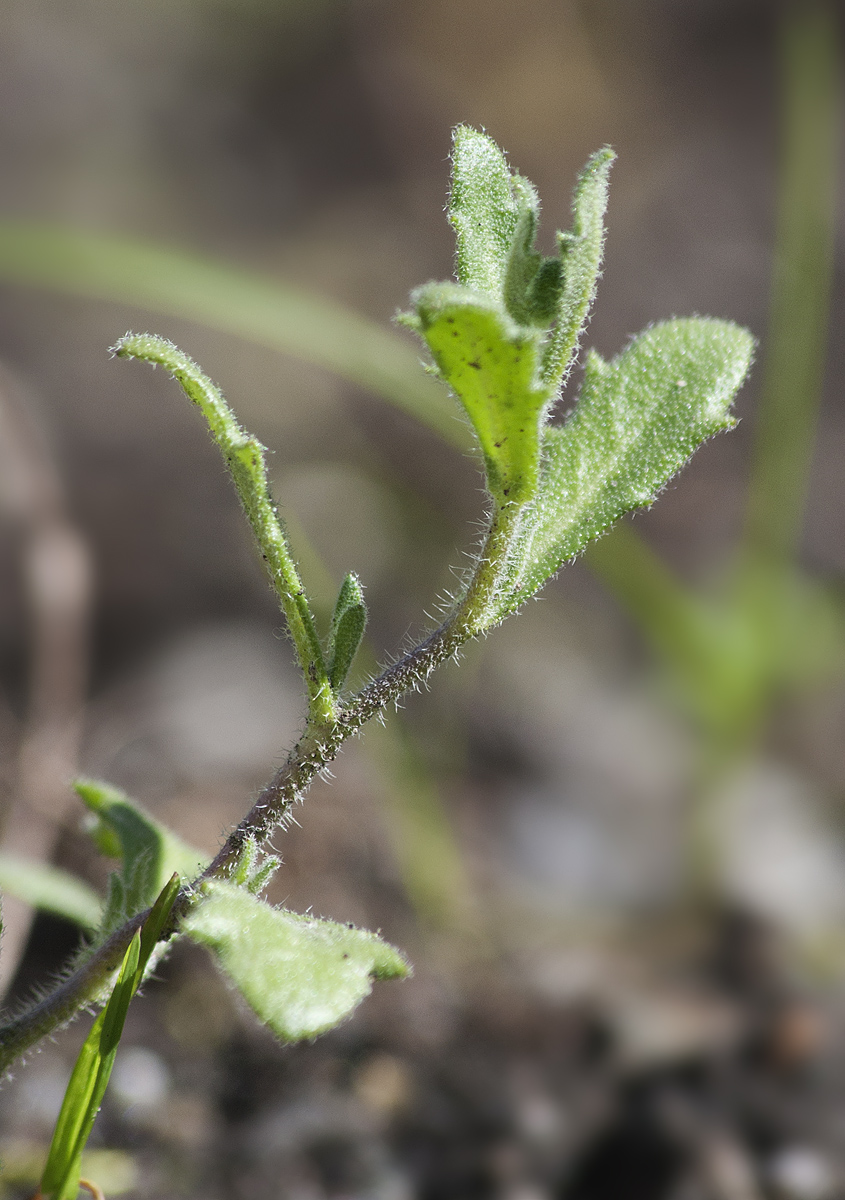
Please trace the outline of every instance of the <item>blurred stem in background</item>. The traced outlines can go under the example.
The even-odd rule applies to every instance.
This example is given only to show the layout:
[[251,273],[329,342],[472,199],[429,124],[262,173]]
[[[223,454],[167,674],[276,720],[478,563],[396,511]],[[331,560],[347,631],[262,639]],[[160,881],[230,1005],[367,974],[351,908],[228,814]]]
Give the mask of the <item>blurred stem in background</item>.
[[795,5],[785,11],[780,31],[781,161],[769,329],[765,344],[762,388],[754,428],[755,437],[745,530],[719,595],[697,594],[683,585],[626,524],[587,551],[588,562],[629,612],[678,685],[699,732],[699,763],[692,786],[688,876],[694,898],[711,902],[719,896],[725,816],[718,801],[732,775],[751,755],[779,698],[842,670],[845,639],[842,614],[824,588],[804,575],[797,562],[824,373],[833,262],[840,121],[841,86],[836,23],[827,5]]
[[825,365],[834,249],[839,140],[841,135],[838,31],[827,7],[795,5],[784,19],[779,47],[782,96],[781,169],[769,327],[755,431],[756,436],[741,570],[747,565],[792,570],[801,533]]
[[825,368],[833,263],[842,94],[836,22],[827,4],[786,6],[778,45],[781,98],[780,176],[769,323],[754,431],[754,444],[745,529],[729,579],[727,608],[730,624],[740,637],[738,670],[725,672],[724,716],[705,740],[690,833],[692,884],[708,899],[718,892],[722,817],[718,799],[728,776],[747,755],[762,732],[778,698],[843,664],[843,629],[841,612],[832,613],[822,587],[803,576],[798,559]]
[[121,303],[186,320],[298,358],[331,371],[404,410],[458,449],[470,446],[469,432],[453,412],[454,405],[443,389],[420,368],[419,355],[412,345],[356,312],[299,287],[187,253],[113,235],[18,221],[0,221],[0,276],[2,280],[101,301]]

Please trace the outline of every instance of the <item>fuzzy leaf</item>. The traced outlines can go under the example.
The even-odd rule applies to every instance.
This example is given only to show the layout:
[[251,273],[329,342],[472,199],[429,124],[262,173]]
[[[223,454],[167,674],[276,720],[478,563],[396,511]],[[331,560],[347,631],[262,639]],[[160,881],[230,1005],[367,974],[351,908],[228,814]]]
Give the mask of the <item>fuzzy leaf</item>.
[[543,259],[535,248],[540,206],[535,186],[523,176],[511,173],[503,153],[489,136],[465,126],[458,126],[454,134],[453,183],[448,216],[456,232],[457,252],[457,276],[460,284],[483,295],[507,311],[516,324],[546,329],[558,314],[561,280],[560,258]]
[[230,877],[234,883],[257,895],[263,890],[281,865],[281,859],[274,855],[261,857],[258,843],[255,837],[250,835],[241,846],[236,862],[232,869]]
[[367,611],[363,596],[363,589],[357,576],[349,572],[345,578],[339,592],[332,619],[328,649],[328,669],[331,685],[336,692],[343,686],[364,634],[367,621]]
[[557,234],[560,257],[562,284],[559,290],[556,326],[544,357],[543,376],[550,388],[556,389],[571,367],[594,299],[602,260],[604,240],[604,217],[607,205],[609,172],[615,156],[611,148],[606,147],[591,156],[579,176],[573,198],[573,225],[571,230]]
[[199,407],[228,467],[260,553],[284,614],[309,695],[310,716],[320,723],[331,722],[335,716],[333,699],[323,656],[323,648],[317,633],[308,597],[292,555],[288,540],[269,487],[264,448],[257,439],[242,428],[221,391],[193,360],[170,341],[155,335],[126,333],[111,349],[118,357],[133,358],[164,367],[179,384],[187,397]]
[[750,366],[753,350],[752,335],[729,322],[695,318],[658,324],[636,337],[626,351],[609,363],[591,351],[577,408],[562,428],[550,428],[545,433],[539,493],[527,509],[521,538],[512,564],[510,594],[504,594],[499,616],[513,610],[590,541],[627,511],[649,504],[706,438],[733,425],[729,407]]
[[490,137],[467,126],[459,125],[454,132],[452,184],[449,206],[449,219],[456,232],[456,256],[457,278],[461,284],[486,296],[496,302],[501,302],[508,263],[518,223],[518,206],[514,196],[512,177],[503,153]]
[[118,789],[97,781],[82,779],[74,783],[75,790],[86,805],[99,819],[92,835],[103,854],[122,859],[121,876],[113,881],[108,909],[113,910],[116,904],[122,911],[110,913],[116,919],[125,918],[149,906],[174,872],[189,881],[194,879],[206,864],[207,857],[187,844],[147,813]]
[[[517,223],[509,254],[503,286],[503,297],[510,316],[520,325],[536,325],[542,328],[549,324],[551,318],[537,312],[534,285],[543,260],[534,247],[539,219],[539,200],[533,184],[517,174],[512,181],[517,208]],[[549,308],[546,301],[540,308]]]
[[194,940],[210,948],[224,971],[262,1022],[266,1023],[283,1041],[295,1041],[315,1036],[339,1024],[371,990],[371,980],[406,977],[410,968],[400,953],[372,933],[271,907],[242,889],[221,881],[208,881],[203,887],[204,897],[182,923],[181,929]]
[[55,914],[78,925],[88,932],[94,931],[100,924],[103,908],[102,898],[88,885],[76,877],[60,869],[45,863],[3,854],[0,857],[0,892],[14,896],[35,908]]
[[440,374],[460,399],[478,435],[484,457],[489,491],[500,504],[521,502],[533,494],[538,476],[541,420],[550,398],[549,390],[537,384],[539,333],[514,325],[500,308],[457,284],[427,284],[413,293],[417,316],[415,326],[429,346]]

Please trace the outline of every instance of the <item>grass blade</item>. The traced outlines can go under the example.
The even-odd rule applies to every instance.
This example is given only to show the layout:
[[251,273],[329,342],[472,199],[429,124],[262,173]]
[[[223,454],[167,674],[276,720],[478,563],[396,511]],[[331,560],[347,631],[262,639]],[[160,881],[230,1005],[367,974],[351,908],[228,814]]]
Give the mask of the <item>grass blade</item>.
[[190,321],[299,358],[326,369],[381,396],[423,423],[457,448],[466,449],[468,439],[448,397],[421,371],[416,350],[398,335],[337,304],[290,285],[196,255],[114,235],[18,221],[0,221],[0,280],[134,307]]
[[755,421],[755,445],[746,530],[747,551],[769,563],[783,563],[793,556],[800,534],[824,370],[834,246],[839,143],[841,136],[841,91],[837,31],[826,7],[799,6],[785,19],[782,37],[783,138],[782,161],[770,319],[761,395]]
[[40,1187],[41,1196],[53,1200],[75,1200],[80,1184],[81,1158],[106,1090],[130,1003],[142,980],[151,955],[169,917],[179,888],[179,877],[175,874],[164,887],[142,929],[135,934],[126,953],[114,988],[107,1004],[95,1021],[78,1057],[67,1088],[51,1144]]

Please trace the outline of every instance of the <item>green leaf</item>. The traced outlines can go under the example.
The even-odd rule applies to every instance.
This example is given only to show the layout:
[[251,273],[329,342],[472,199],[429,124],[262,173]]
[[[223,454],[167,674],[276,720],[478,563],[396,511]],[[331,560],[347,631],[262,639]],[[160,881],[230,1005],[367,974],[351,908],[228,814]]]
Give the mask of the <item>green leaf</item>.
[[107,929],[151,905],[174,872],[188,880],[196,878],[208,861],[206,856],[190,846],[151,816],[118,789],[98,781],[81,779],[74,782],[74,789],[86,805],[99,819],[93,835],[102,853],[122,860],[121,876],[113,879],[105,924]]
[[[539,303],[535,283],[543,261],[541,255],[534,249],[539,217],[539,200],[533,184],[522,176],[514,175],[513,184],[517,207],[517,223],[507,263],[503,289],[504,303],[511,317],[520,325],[546,327],[554,317],[557,295],[548,296],[548,279]],[[559,289],[559,264],[555,276],[555,286]]]
[[176,379],[189,399],[199,407],[225,460],[284,614],[309,695],[310,715],[319,722],[331,722],[335,715],[332,694],[322,650],[307,595],[296,566],[269,487],[263,445],[242,428],[220,390],[192,359],[171,342],[155,335],[130,333],[119,339],[111,351],[119,357],[137,358],[154,366],[161,365]]
[[615,154],[608,146],[591,156],[579,177],[573,197],[573,230],[558,233],[562,283],[558,294],[557,324],[544,356],[543,377],[549,387],[556,389],[571,369],[594,298],[602,260],[605,230],[604,221],[608,195],[609,173]]
[[511,173],[503,153],[489,136],[465,126],[458,126],[454,134],[453,183],[448,216],[456,232],[458,281],[506,309],[516,324],[546,328],[558,321],[544,354],[543,380],[553,392],[571,367],[594,297],[602,259],[609,173],[615,155],[608,146],[591,156],[579,177],[572,200],[573,222],[571,231],[558,233],[558,257],[543,260],[534,247],[540,212],[536,190],[527,179]]
[[453,133],[452,186],[449,205],[449,219],[456,232],[457,277],[460,283],[498,303],[502,300],[504,284],[519,217],[511,173],[503,153],[490,137],[465,125],[458,125]]
[[315,1036],[339,1024],[371,990],[371,980],[401,978],[408,974],[408,965],[399,952],[370,932],[273,908],[232,884],[211,880],[203,885],[203,897],[182,923],[181,929],[194,940],[210,948],[223,969],[261,1021],[267,1024],[283,1041],[295,1041]]
[[454,133],[453,180],[448,216],[456,232],[457,254],[457,275],[459,283],[505,309],[516,324],[546,329],[556,317],[561,287],[560,258],[543,259],[535,248],[540,206],[535,186],[520,174],[512,174],[501,150],[489,136],[465,126],[458,126]]
[[536,190],[526,178],[511,174],[503,153],[487,135],[461,125],[456,129],[449,217],[456,231],[458,285],[429,283],[412,294],[415,312],[403,320],[424,338],[432,353],[437,371],[461,401],[481,442],[489,490],[499,507],[521,505],[533,498],[537,486],[542,426],[550,403],[572,362],[594,297],[602,256],[609,170],[614,154],[607,148],[592,156],[580,176],[573,198],[573,230],[558,235],[559,257],[543,259],[535,248],[540,206]]
[[35,908],[55,914],[80,926],[89,933],[96,930],[102,918],[103,899],[89,886],[74,876],[51,865],[10,855],[0,854],[0,892],[14,896]]
[[348,573],[339,591],[332,619],[328,648],[329,663],[328,668],[331,685],[336,692],[342,687],[363,638],[367,622],[367,611],[360,582],[356,574]]
[[281,865],[281,859],[273,854],[260,858],[260,848],[256,838],[250,834],[241,847],[237,860],[232,868],[230,878],[238,885],[257,895],[265,888]]
[[499,307],[458,284],[427,284],[411,295],[416,308],[416,319],[410,319],[430,348],[439,372],[459,398],[479,438],[485,462],[488,489],[501,505],[522,502],[532,496],[538,481],[541,421],[550,399],[550,391],[537,383],[540,333],[515,325]]
[[729,407],[749,368],[753,351],[752,335],[729,322],[694,318],[666,322],[646,330],[617,358],[607,363],[594,352],[589,353],[579,403],[564,427],[546,429],[539,491],[536,499],[527,509],[519,543],[510,568],[510,594],[505,594],[498,614],[510,612],[540,587],[563,564],[624,513],[651,503],[704,439],[733,425]]

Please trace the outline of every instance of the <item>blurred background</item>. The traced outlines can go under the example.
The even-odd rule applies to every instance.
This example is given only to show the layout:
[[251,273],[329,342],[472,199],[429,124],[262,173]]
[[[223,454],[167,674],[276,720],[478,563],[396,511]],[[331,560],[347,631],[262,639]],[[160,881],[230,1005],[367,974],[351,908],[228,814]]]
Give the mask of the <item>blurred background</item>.
[[[660,499],[564,572],[526,609],[340,755],[333,781],[315,784],[293,828],[275,841],[285,863],[272,888],[273,901],[383,931],[416,965],[411,982],[380,985],[349,1023],[312,1045],[282,1049],[240,1009],[199,949],[179,946],[132,1012],[87,1169],[111,1196],[567,1200],[824,1200],[845,1194],[845,936],[845,710],[843,302],[837,11],[754,0],[413,0],[138,0],[7,0],[0,12],[0,788],[5,852],[53,864],[102,889],[107,867],[93,854],[67,781],[78,771],[110,780],[211,854],[298,733],[305,707],[288,646],[231,486],[198,416],[166,375],[108,357],[107,348],[129,328],[165,334],[198,360],[268,448],[274,486],[307,582],[324,611],[346,570],[361,574],[370,610],[368,655],[382,662],[419,633],[476,537],[484,509],[476,464],[407,334],[389,324],[415,284],[452,274],[453,239],[445,217],[451,127],[460,120],[487,129],[544,198],[543,250],[567,224],[573,179],[592,149],[615,146],[604,274],[587,342],[609,357],[650,321],[695,313],[735,319],[759,338],[758,362],[738,401],[739,428],[707,445]],[[0,1091],[0,1195],[31,1195],[85,1023],[80,1022],[47,1046]],[[79,941],[75,926],[7,897],[0,975],[13,1003],[50,978]]]

